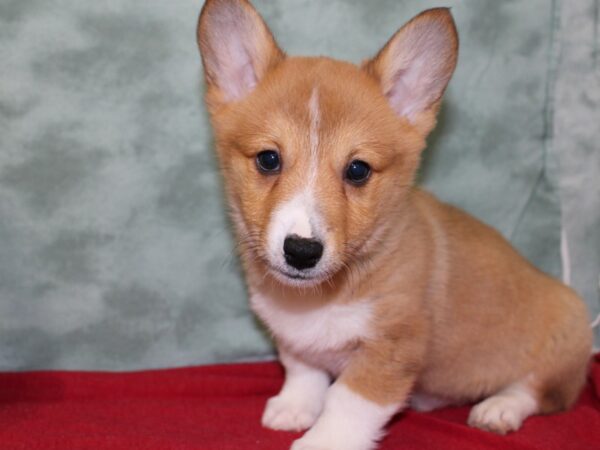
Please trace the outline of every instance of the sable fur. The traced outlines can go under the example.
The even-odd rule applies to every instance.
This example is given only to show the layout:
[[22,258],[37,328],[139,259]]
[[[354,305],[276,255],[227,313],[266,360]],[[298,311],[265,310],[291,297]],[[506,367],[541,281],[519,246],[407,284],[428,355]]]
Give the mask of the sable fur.
[[[375,57],[360,67],[324,57],[288,57],[280,50],[263,21],[246,1],[208,0],[201,15],[198,33],[208,88],[206,97],[250,293],[277,297],[278,307],[293,312],[315,311],[326,305],[368,302],[373,311],[368,333],[336,349],[344,358],[336,377],[353,391],[380,405],[405,401],[413,391],[437,395],[459,403],[483,399],[520,380],[535,393],[541,414],[555,412],[572,406],[584,382],[591,348],[589,321],[584,303],[571,289],[532,266],[495,230],[459,209],[443,203],[413,184],[427,134],[432,130],[443,92],[456,64],[458,40],[452,16],[443,8],[426,11],[402,28]],[[315,193],[332,247],[336,249],[336,263],[329,268],[325,281],[306,287],[284,284],[270,272],[266,251],[268,226],[274,208],[303,188],[309,169],[311,118],[307,107],[316,88],[319,100],[318,173]],[[250,29],[256,38],[239,60],[251,62],[256,84],[239,99],[232,100],[219,83],[216,37],[218,23],[210,18],[234,3],[248,12],[240,27]],[[403,103],[410,92],[394,91],[395,74],[406,69],[397,47],[412,36],[411,27],[433,26],[445,36],[438,50],[432,42],[427,48],[438,56],[436,76],[427,81],[421,100],[408,107]],[[284,159],[281,175],[265,177],[257,172],[254,158],[261,149],[279,148]],[[374,172],[365,187],[354,187],[343,181],[344,167],[355,156],[368,161]],[[313,345],[298,351],[281,339],[277,328],[257,310],[270,327],[280,348],[308,363],[318,365],[323,359]]]

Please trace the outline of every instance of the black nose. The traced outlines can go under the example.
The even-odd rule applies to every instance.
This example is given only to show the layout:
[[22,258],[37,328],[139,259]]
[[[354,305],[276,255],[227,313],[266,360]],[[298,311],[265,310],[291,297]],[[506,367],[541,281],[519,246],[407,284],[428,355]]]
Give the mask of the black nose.
[[314,267],[322,256],[323,250],[323,246],[319,240],[302,238],[296,235],[287,236],[283,245],[285,260],[291,266],[297,269],[301,270]]

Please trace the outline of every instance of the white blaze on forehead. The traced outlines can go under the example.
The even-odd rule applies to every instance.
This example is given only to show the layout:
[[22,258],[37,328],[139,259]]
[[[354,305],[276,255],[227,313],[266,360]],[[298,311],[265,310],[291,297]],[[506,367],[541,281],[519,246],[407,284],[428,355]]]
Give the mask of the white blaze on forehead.
[[317,174],[317,166],[319,138],[318,134],[319,130],[320,114],[318,100],[318,88],[313,88],[308,105],[309,116],[310,120],[309,133],[309,172],[308,183],[302,186],[302,193],[294,198],[289,204],[289,214],[292,220],[292,227],[289,234],[295,234],[301,237],[314,237],[313,227],[315,226],[316,214],[314,202],[314,186]]
[[305,154],[308,161],[308,175],[305,183],[299,184],[297,193],[284,203],[274,210],[268,232],[269,246],[272,254],[280,253],[286,236],[294,234],[304,238],[315,238],[321,234],[317,228],[320,222],[315,204],[314,191],[317,178],[320,114],[318,89],[314,87],[307,105],[309,118],[308,143],[309,147]]
[[313,183],[316,177],[317,167],[319,136],[320,114],[318,88],[313,88],[308,106],[310,121],[309,137],[310,143],[310,169],[311,183]]

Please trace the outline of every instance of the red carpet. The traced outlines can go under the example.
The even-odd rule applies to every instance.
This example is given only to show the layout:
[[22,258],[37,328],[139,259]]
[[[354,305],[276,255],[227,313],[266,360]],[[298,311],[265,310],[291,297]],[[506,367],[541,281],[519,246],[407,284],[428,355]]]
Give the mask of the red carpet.
[[[261,428],[259,420],[266,399],[277,392],[282,382],[282,370],[274,363],[226,365],[132,373],[57,372],[14,373],[0,374],[0,449],[128,449],[201,449],[205,450],[286,449],[299,434],[269,431]],[[502,437],[469,428],[465,425],[469,407],[453,408],[425,414],[408,411],[398,417],[391,426],[388,436],[381,445],[381,449],[504,449],[585,450],[600,449],[600,356],[596,356],[589,382],[578,403],[570,412],[552,416],[530,418],[517,433]]]

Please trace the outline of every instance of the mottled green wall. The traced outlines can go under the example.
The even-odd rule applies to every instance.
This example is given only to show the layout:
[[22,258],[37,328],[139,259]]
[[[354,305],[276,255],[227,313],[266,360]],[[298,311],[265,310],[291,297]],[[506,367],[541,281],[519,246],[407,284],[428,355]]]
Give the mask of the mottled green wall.
[[[117,369],[180,365],[269,356],[270,344],[249,313],[225,215],[208,122],[202,103],[201,69],[194,35],[200,1],[145,2],[141,1],[3,0],[0,4],[0,369],[60,368]],[[572,135],[571,110],[582,115],[598,113],[598,65],[576,62],[578,73],[560,65],[559,50],[563,41],[560,5],[547,0],[483,1],[450,1],[462,37],[459,67],[449,89],[439,128],[431,138],[421,177],[426,186],[498,227],[532,260],[549,273],[560,274],[561,197],[569,207],[584,200],[588,209],[598,205],[598,166],[591,168],[581,159],[598,157],[598,130]],[[327,54],[357,62],[375,52],[403,22],[424,8],[440,4],[432,1],[295,0],[255,1],[284,49],[293,54]],[[596,311],[598,262],[598,207],[581,222],[570,222],[573,213],[561,215],[569,236],[573,280]],[[597,89],[574,98],[566,86],[577,82],[578,76],[592,78]],[[560,158],[568,158],[570,182],[561,194]],[[588,177],[584,184],[578,182],[578,166],[584,166]],[[584,14],[579,18],[593,30],[593,19]],[[578,138],[578,152],[565,153]]]

